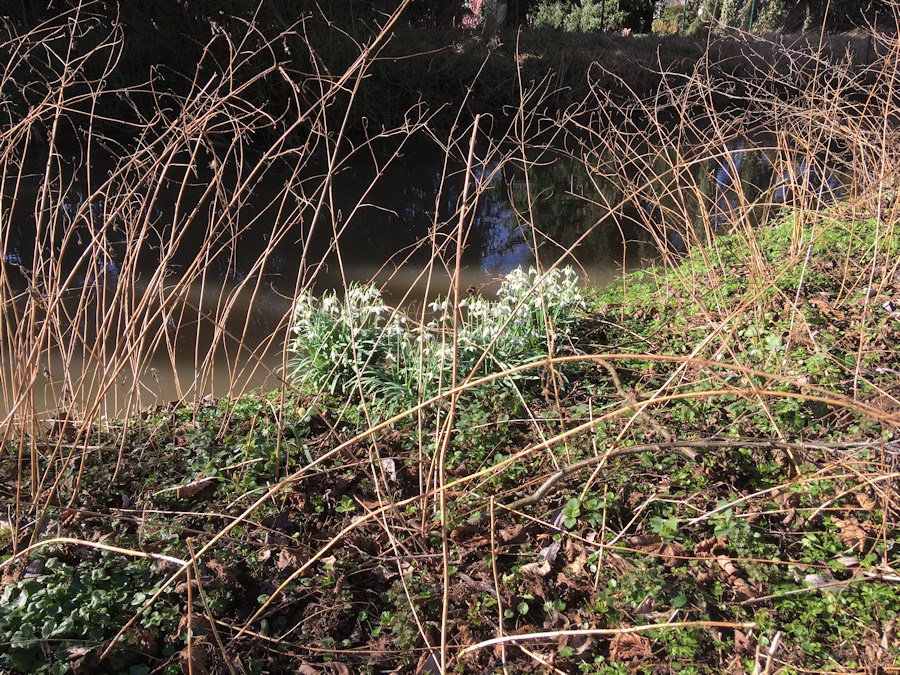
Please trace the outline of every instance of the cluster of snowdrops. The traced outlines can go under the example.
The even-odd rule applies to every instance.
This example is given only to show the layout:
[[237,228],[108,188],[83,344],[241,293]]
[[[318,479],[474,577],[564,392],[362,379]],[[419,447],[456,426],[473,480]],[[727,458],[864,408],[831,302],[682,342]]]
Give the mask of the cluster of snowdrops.
[[[296,384],[332,394],[356,393],[379,402],[391,411],[414,405],[438,394],[451,386],[454,351],[456,356],[457,383],[472,380],[535,362],[572,346],[580,312],[586,305],[575,271],[568,267],[546,271],[516,269],[505,276],[494,300],[478,296],[460,300],[456,323],[456,348],[453,342],[454,309],[450,300],[438,298],[418,320],[386,304],[374,284],[350,286],[342,296],[330,291],[318,299],[306,292],[295,303],[292,328],[290,373]],[[540,375],[535,369],[524,369],[501,378],[508,385]]]

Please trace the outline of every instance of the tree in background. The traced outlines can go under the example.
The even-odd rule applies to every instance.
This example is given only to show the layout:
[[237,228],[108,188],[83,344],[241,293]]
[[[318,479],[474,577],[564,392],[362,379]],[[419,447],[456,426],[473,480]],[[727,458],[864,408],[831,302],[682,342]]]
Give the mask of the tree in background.
[[792,2],[788,0],[705,0],[701,5],[699,20],[754,31],[776,31],[790,33],[824,28],[830,32],[850,30],[856,27],[876,24],[880,15],[891,16],[891,2],[881,0],[801,0]]
[[658,19],[654,20],[652,26],[653,33],[661,35],[669,35],[681,33],[683,26],[690,26],[697,18],[697,11],[689,6],[686,11],[683,4],[675,4],[664,8]]
[[529,0],[508,0],[507,5],[507,18],[509,23],[513,25],[520,25],[526,23],[531,3]]
[[613,30],[629,29],[634,32],[648,32],[651,24],[656,6],[656,0],[555,0],[551,2],[543,0],[535,7],[532,19],[534,25],[548,27],[570,31]]

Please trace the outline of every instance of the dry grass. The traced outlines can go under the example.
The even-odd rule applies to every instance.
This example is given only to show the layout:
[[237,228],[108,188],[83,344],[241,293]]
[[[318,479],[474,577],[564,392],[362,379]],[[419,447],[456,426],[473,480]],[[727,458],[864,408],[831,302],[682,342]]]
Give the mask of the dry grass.
[[[11,534],[7,566],[46,547],[102,547],[121,557],[148,556],[171,566],[164,586],[140,608],[147,612],[168,587],[202,575],[198,567],[274,512],[310,495],[342,468],[368,477],[368,500],[355,500],[355,516],[290,551],[266,591],[269,598],[228,626],[188,586],[185,670],[202,671],[191,616],[200,611],[221,633],[206,641],[219,670],[234,670],[235,649],[249,636],[256,640],[247,658],[269,648],[295,666],[323,655],[292,639],[290,626],[275,639],[260,627],[291,589],[343,546],[365,546],[358,532],[377,538],[377,561],[399,580],[392,588],[404,598],[418,651],[400,656],[382,642],[386,660],[413,673],[418,656],[430,673],[505,664],[512,630],[538,635],[532,624],[505,629],[502,604],[493,631],[496,658],[465,653],[477,640],[458,637],[457,528],[483,526],[485,521],[462,521],[463,509],[488,511],[493,526],[519,487],[527,494],[545,481],[584,477],[574,492],[586,496],[605,467],[645,437],[647,453],[677,446],[682,439],[668,425],[667,405],[725,395],[738,397],[773,422],[771,436],[758,441],[786,452],[784,482],[759,493],[727,494],[729,508],[825,480],[840,480],[847,495],[869,489],[883,506],[882,543],[896,534],[892,459],[865,437],[870,459],[848,456],[827,437],[814,447],[772,411],[785,398],[827,404],[836,417],[854,416],[894,434],[898,425],[896,388],[880,388],[882,406],[858,393],[870,379],[863,327],[895,285],[898,146],[896,132],[898,42],[882,34],[871,36],[872,63],[837,58],[812,42],[763,42],[742,36],[709,45],[695,67],[661,72],[655,95],[611,98],[603,82],[628,92],[629,81],[598,61],[587,67],[586,92],[557,117],[542,112],[563,95],[552,80],[515,75],[521,102],[502,140],[486,138],[484,118],[468,122],[461,102],[451,132],[439,135],[424,108],[410,109],[405,126],[350,138],[347,115],[379,58],[402,3],[341,74],[318,70],[300,86],[274,56],[285,35],[303,40],[302,23],[275,37],[248,31],[242,43],[221,32],[203,53],[229,54],[226,61],[203,58],[186,94],[169,94],[157,73],[139,88],[109,91],[124,34],[93,35],[88,4],[1,45],[10,58],[0,75],[0,91],[30,89],[0,102],[5,124],[0,139],[0,397],[0,457],[17,473],[4,477]],[[250,315],[264,299],[265,278],[278,246],[292,241],[298,260],[295,296],[315,285],[325,270],[310,248],[319,232],[329,233],[330,254],[345,285],[351,277],[341,260],[342,235],[387,167],[411,140],[427,135],[442,145],[448,157],[438,198],[447,199],[451,159],[483,166],[530,162],[537,148],[565,154],[586,166],[606,215],[554,258],[538,261],[545,270],[574,255],[589,231],[632,219],[653,234],[705,333],[686,337],[680,354],[655,352],[650,341],[617,353],[596,340],[584,354],[546,357],[521,369],[543,369],[537,405],[523,387],[519,445],[459,467],[450,465],[466,395],[485,384],[453,368],[451,389],[385,421],[376,400],[329,400],[281,381],[264,412],[242,422],[250,434],[272,412],[273,475],[221,507],[212,529],[195,525],[179,556],[65,536],[49,538],[33,523],[61,509],[84,509],[81,477],[99,458],[112,484],[134,463],[134,438],[158,433],[146,423],[151,361],[167,354],[179,406],[196,418],[178,433],[197,431],[217,372],[226,374],[228,396],[217,442],[224,438],[244,385],[290,335],[287,314],[263,345],[247,344]],[[874,245],[861,257],[847,248],[842,297],[866,286],[854,362],[843,364],[841,388],[815,387],[786,366],[755,360],[753,337],[738,330],[770,313],[774,288],[792,327],[788,341],[810,333],[799,307],[812,248],[836,222],[853,223],[871,216],[878,224]],[[461,299],[460,262],[474,205],[487,186],[468,179],[451,217],[433,223],[432,236],[418,243],[432,256],[420,275],[425,296],[399,298],[399,304],[424,308],[440,279],[449,278],[450,298]],[[571,538],[572,562],[581,551],[614,561],[626,550],[643,550],[633,535],[645,525],[641,514],[666,496],[653,493],[624,524],[603,520],[588,538]],[[760,150],[785,182],[754,193],[726,184],[710,191],[710,161],[740,174],[738,143]],[[560,372],[573,361],[599,369],[611,396],[579,421],[562,416],[571,406]],[[387,160],[352,209],[338,213],[333,182],[353,156],[386,152]],[[280,421],[325,402],[338,408],[319,415],[323,429],[298,466],[280,452],[294,441]],[[788,259],[776,275],[759,233],[785,205],[795,213]],[[248,235],[266,240],[244,278],[224,283],[212,263],[230,259]],[[440,611],[428,617],[401,562],[437,560],[427,568],[440,596]],[[491,526],[481,547],[491,554],[479,579],[500,588],[496,537],[514,537]],[[256,98],[266,79],[277,72],[296,95],[282,107]],[[682,501],[697,513],[685,527],[700,526],[726,508],[699,493]],[[414,491],[397,492],[385,466],[401,449]],[[845,177],[849,192],[836,209],[820,195],[829,172]],[[709,243],[705,260],[681,266],[671,244],[674,233],[690,248]],[[737,269],[749,276],[747,297],[736,307],[725,299],[725,284]],[[571,673],[575,663],[522,649],[515,659]],[[795,455],[821,450],[833,460],[810,476]],[[526,203],[514,205],[537,243],[545,224],[533,221],[526,177]],[[260,205],[254,189],[273,175],[285,186]],[[651,365],[624,390],[618,373],[637,360]],[[105,111],[134,106],[123,136]],[[725,230],[747,258],[736,262],[715,238]],[[642,636],[628,650],[618,641],[622,660],[648,658]],[[659,549],[648,556],[701,560],[703,555]],[[775,648],[755,654],[757,671],[770,670]],[[753,621],[718,623],[748,639]],[[528,472],[514,488],[500,479],[518,465]],[[606,308],[603,321],[628,328],[628,317]],[[896,557],[885,544],[880,575],[890,575]],[[777,282],[800,269],[793,298]],[[459,311],[455,309],[447,343],[455,350]],[[633,632],[612,626],[589,631],[605,637]],[[160,509],[162,519],[179,523],[175,506]],[[730,68],[728,49],[743,53],[739,68]],[[547,534],[550,508],[535,517]],[[605,449],[597,448],[596,431],[603,430]],[[259,540],[253,551],[278,549]],[[138,625],[139,612],[119,635]],[[96,650],[103,658],[115,641]]]

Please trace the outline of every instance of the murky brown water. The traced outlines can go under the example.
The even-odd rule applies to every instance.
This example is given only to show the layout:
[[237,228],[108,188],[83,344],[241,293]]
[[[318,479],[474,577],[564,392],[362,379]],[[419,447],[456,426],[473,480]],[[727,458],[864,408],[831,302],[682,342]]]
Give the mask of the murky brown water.
[[[444,265],[433,257],[433,247],[454,232],[456,211],[462,192],[462,167],[456,166],[444,173],[444,156],[434,149],[417,148],[406,153],[365,193],[374,176],[372,166],[364,161],[351,164],[334,174],[327,216],[314,232],[298,224],[273,245],[269,238],[285,212],[277,198],[291,181],[299,185],[316,174],[299,178],[287,168],[269,170],[235,220],[236,236],[202,263],[206,273],[184,295],[178,313],[153,328],[164,336],[146,358],[129,361],[104,398],[105,415],[121,415],[127,393],[137,380],[141,406],[163,403],[201,392],[221,394],[249,387],[272,387],[279,381],[285,321],[299,280],[310,280],[314,292],[374,279],[392,302],[420,301],[447,292],[450,277]],[[529,169],[532,217],[540,229],[538,255],[544,265],[552,263],[590,227],[602,221],[567,260],[580,266],[586,283],[603,284],[632,269],[660,259],[657,247],[641,223],[654,217],[634,212],[611,217],[595,194],[598,188],[581,166],[560,160]],[[188,205],[201,199],[207,177],[199,174],[187,190],[177,194],[177,184],[154,200],[149,216],[159,237],[135,258],[129,244],[114,226],[103,229],[103,255],[90,266],[80,265],[86,247],[97,246],[96,231],[107,217],[103,203],[86,204],[77,181],[58,205],[57,219],[64,226],[78,228],[63,251],[60,269],[75,269],[67,284],[71,316],[78,315],[75,305],[87,287],[93,289],[92,302],[104,306],[123,282],[123,273],[134,283],[127,298],[139,298],[142,285],[160,269],[159,257],[153,250],[179,226],[174,204]],[[511,164],[502,169],[488,162],[475,170],[481,185],[464,248],[461,285],[490,291],[491,282],[515,267],[534,265],[533,235],[515,214],[526,205],[524,172]],[[115,368],[116,351],[90,344],[97,328],[61,330],[60,335],[79,343],[65,356],[44,357],[43,376],[32,385],[37,409],[54,412],[65,395],[65,375],[82,386],[80,400],[96,400],[102,368]],[[34,217],[39,174],[20,185],[15,202],[8,185],[4,185],[3,270],[10,296],[29,292],[28,270],[36,248]],[[759,160],[743,162],[744,153],[737,147],[737,163],[706,168],[710,203],[726,218],[735,184],[771,184],[772,175]],[[208,224],[201,218],[193,221],[176,253],[166,261],[167,273],[176,276],[194,263]],[[217,330],[222,336],[205,381],[194,381]],[[0,421],[12,404],[13,391],[2,385]],[[13,358],[8,355],[1,362],[3,383],[12,381]],[[224,316],[219,303],[232,295],[236,300],[223,323],[210,317]],[[93,166],[100,176],[112,167]],[[443,258],[452,261],[452,245]],[[341,232],[335,249],[335,231]],[[648,214],[657,206],[646,204]]]

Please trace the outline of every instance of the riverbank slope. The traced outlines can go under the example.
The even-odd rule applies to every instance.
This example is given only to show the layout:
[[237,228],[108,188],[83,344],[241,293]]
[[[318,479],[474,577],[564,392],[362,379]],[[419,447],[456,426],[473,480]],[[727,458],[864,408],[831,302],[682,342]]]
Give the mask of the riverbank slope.
[[900,667],[894,618],[900,611],[895,483],[900,419],[900,282],[896,198],[887,189],[867,204],[844,204],[818,212],[785,211],[758,230],[734,232],[690,253],[675,269],[633,273],[613,288],[591,290],[569,346],[514,386],[477,386],[384,423],[386,408],[376,399],[292,389],[146,410],[128,424],[99,424],[87,440],[72,444],[63,428],[48,439],[16,438],[0,454],[3,496],[12,515],[0,522],[3,565],[0,666],[20,672],[82,671],[104,657],[104,670],[224,672],[243,666],[250,672],[436,672],[443,653],[448,669],[474,673],[506,664],[520,672],[648,673],[859,672]]

